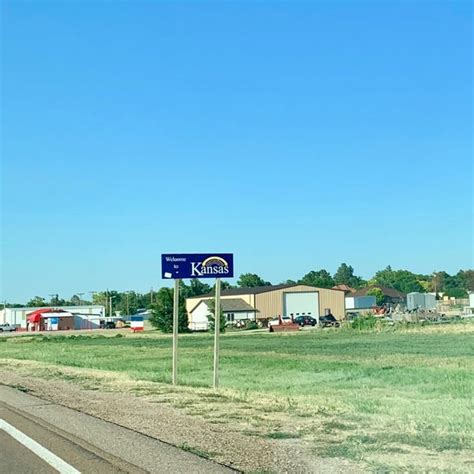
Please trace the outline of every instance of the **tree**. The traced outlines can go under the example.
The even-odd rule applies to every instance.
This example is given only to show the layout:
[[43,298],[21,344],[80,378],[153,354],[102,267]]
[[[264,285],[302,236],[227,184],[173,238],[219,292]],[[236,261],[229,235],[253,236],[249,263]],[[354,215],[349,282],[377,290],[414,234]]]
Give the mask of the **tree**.
[[242,274],[236,284],[240,287],[250,287],[269,286],[272,284],[268,281],[264,281],[261,277],[256,274],[248,273],[244,273],[246,274]]
[[354,270],[352,266],[345,264],[347,263],[342,263],[339,267],[334,275],[334,281],[335,285],[344,284],[354,288],[360,288],[366,283],[361,277],[354,275]]
[[120,311],[124,315],[124,308],[122,304],[123,294],[115,290],[107,290],[104,292],[95,292],[92,297],[93,304],[100,305],[104,305],[107,317],[111,311],[110,304],[112,301],[112,312]]
[[376,300],[376,304],[377,306],[381,306],[384,302],[385,298],[383,292],[378,288],[372,288],[367,291],[367,295],[370,296],[375,296]]
[[26,306],[24,304],[16,303],[12,303],[4,302],[2,306],[4,306],[6,308],[21,308]]
[[433,286],[431,282],[426,280],[418,280],[418,282],[423,288],[423,292],[428,292],[426,293],[433,291]]
[[94,292],[92,296],[92,303],[95,305],[102,305],[106,307],[107,309],[108,305],[108,292]]
[[70,304],[73,306],[79,306],[82,302],[78,295],[73,295],[70,299]]
[[[229,289],[235,288],[235,287],[231,285],[228,281],[222,280],[221,281],[221,291]],[[215,284],[213,284],[211,288],[210,293],[216,294],[215,293]]]
[[[151,324],[155,327],[166,333],[171,333],[173,330],[173,307],[174,289],[164,287],[157,292],[154,298],[154,303],[152,307],[152,315],[150,319]],[[178,321],[178,332],[188,332],[188,320],[185,305],[185,299],[181,294],[179,298]]]
[[298,283],[301,284],[313,286],[323,288],[332,288],[334,285],[334,281],[331,275],[324,269],[316,271],[311,271],[305,275],[300,279]]
[[26,303],[27,307],[43,307],[48,306],[48,304],[43,297],[37,296],[35,296],[35,297]]
[[151,297],[153,293],[153,299],[155,294],[156,293],[148,292],[143,294],[141,293],[135,293],[136,301],[136,302],[138,309],[143,309],[150,308],[151,304]]
[[180,291],[184,298],[189,298],[203,295],[207,294],[211,292],[211,286],[195,278],[196,279],[191,279],[190,284],[186,285],[182,280],[180,283]]
[[337,285],[341,284],[345,284],[350,286],[350,282],[354,275],[354,271],[352,266],[345,264],[347,263],[342,263],[339,267],[334,275],[334,283]]
[[382,270],[377,272],[372,283],[396,289],[404,293],[417,292],[424,292],[423,286],[419,283],[417,275],[407,270],[394,270],[389,266]]
[[[133,291],[127,291],[118,293],[113,300],[113,306],[115,310],[120,312],[121,315],[132,315],[137,313],[139,309],[145,307],[141,305],[141,300],[143,296]],[[142,301],[144,302],[146,308],[146,301]]]
[[[234,288],[233,284],[232,286],[228,281],[223,281],[225,280],[221,281],[221,290],[224,290]],[[214,284],[214,288],[215,290],[215,286]]]
[[58,294],[52,294],[51,297],[49,304],[51,306],[57,307],[60,306],[67,306],[69,302],[68,302],[62,298],[61,297],[60,299]]
[[451,290],[456,290],[455,293],[460,294],[459,289],[464,290],[464,294],[470,291],[474,288],[474,270],[467,270],[465,271],[461,270],[455,275],[451,275],[444,271],[436,272],[432,274],[432,285],[435,291],[446,293],[448,297]]
[[444,281],[444,277],[443,273],[446,273],[444,272],[433,272],[431,280],[431,287],[432,291],[436,292],[436,294],[443,291]]
[[462,288],[468,291],[474,291],[474,270],[459,270],[459,271],[456,276],[458,279],[460,283]]
[[464,271],[460,269],[457,274],[452,276],[443,271],[443,290],[447,291],[447,290],[455,288],[461,288],[467,291],[466,292],[474,290],[474,270],[468,270]]
[[466,290],[462,288],[450,288],[446,290],[445,295],[449,297],[460,298],[465,298],[468,296]]
[[[215,326],[215,299],[211,299],[207,301],[206,301],[209,311],[208,319],[209,323],[209,329],[214,332]],[[226,322],[226,320],[221,307],[220,310],[220,330],[221,332],[225,332]]]

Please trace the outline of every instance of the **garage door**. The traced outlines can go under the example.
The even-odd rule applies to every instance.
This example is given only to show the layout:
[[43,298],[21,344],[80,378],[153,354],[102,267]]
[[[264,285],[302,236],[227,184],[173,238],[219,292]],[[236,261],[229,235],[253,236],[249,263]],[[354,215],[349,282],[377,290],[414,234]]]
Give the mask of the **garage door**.
[[284,300],[283,308],[285,316],[290,316],[292,313],[295,317],[301,315],[309,315],[315,318],[319,321],[319,292],[285,292],[283,296]]

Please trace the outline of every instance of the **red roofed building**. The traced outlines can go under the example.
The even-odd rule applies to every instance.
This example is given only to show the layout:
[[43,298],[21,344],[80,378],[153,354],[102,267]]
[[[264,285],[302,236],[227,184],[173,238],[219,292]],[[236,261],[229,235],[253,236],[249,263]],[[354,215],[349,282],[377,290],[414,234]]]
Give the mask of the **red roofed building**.
[[74,315],[71,313],[62,309],[50,308],[41,308],[32,312],[27,315],[27,326],[29,331],[50,331],[74,329]]

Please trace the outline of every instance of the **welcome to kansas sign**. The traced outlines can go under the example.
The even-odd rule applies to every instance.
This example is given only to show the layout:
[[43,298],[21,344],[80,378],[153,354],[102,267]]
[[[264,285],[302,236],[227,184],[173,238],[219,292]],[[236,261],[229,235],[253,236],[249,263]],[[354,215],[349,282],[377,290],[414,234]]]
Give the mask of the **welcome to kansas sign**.
[[233,254],[162,254],[162,278],[167,279],[207,278],[229,278],[233,277]]

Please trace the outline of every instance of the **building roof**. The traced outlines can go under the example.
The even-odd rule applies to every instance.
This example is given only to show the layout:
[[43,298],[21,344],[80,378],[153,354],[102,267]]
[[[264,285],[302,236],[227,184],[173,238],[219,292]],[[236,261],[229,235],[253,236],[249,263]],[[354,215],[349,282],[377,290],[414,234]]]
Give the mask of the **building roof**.
[[358,290],[348,295],[352,297],[362,296],[366,296],[368,291],[372,289],[377,288],[381,290],[384,296],[392,298],[400,298],[404,299],[406,296],[405,294],[393,288],[387,287],[380,285],[371,285],[373,286],[366,287]]
[[[242,299],[240,298],[231,298],[227,299],[221,299],[221,308],[223,312],[231,312],[229,311],[236,312],[242,311],[253,312],[258,312],[258,310],[253,307]],[[201,299],[194,307],[190,312],[192,312],[203,302],[209,301],[209,299]]]
[[[60,309],[70,310],[85,309],[95,309],[104,308],[104,306],[102,305],[98,305],[90,304],[92,305],[68,306],[70,305],[55,306],[55,308]],[[45,306],[39,307],[38,306],[32,307],[8,307],[4,308],[13,311],[22,311],[31,312],[37,310],[44,310],[50,308],[49,306]]]
[[61,309],[53,308],[49,308],[45,307],[34,311],[28,314],[27,320],[30,322],[39,322],[43,317],[47,317],[46,314],[51,313],[55,315],[57,315],[62,314],[63,316],[67,316],[68,315],[72,316],[72,314],[65,311]]
[[[311,287],[313,285],[295,283],[295,284],[269,285],[265,286],[236,288],[226,289],[221,291],[221,296],[233,296],[253,294],[259,294],[267,292],[285,289],[294,287],[299,286],[306,286]],[[193,297],[194,298],[201,298],[212,297],[214,296],[214,292],[206,294]],[[333,289],[335,291],[341,291],[343,290]],[[317,287],[313,287],[317,290]]]
[[340,290],[346,292],[354,292],[357,290],[345,284],[340,284],[331,288],[331,289],[336,290]]
[[[293,284],[289,284],[285,285],[271,285],[252,287],[233,288],[222,290],[220,294],[223,296],[242,295],[253,294],[258,294],[271,291],[288,288],[297,285]],[[214,292],[213,292],[200,296],[205,297],[209,297],[214,296]]]
[[221,306],[222,310],[226,312],[231,311],[250,311],[254,312],[258,311],[252,306],[240,298],[231,298],[227,299],[221,299]]
[[28,316],[33,316],[37,314],[53,313],[66,312],[62,309],[58,308],[52,308],[44,307],[31,312],[32,313],[28,313]]

